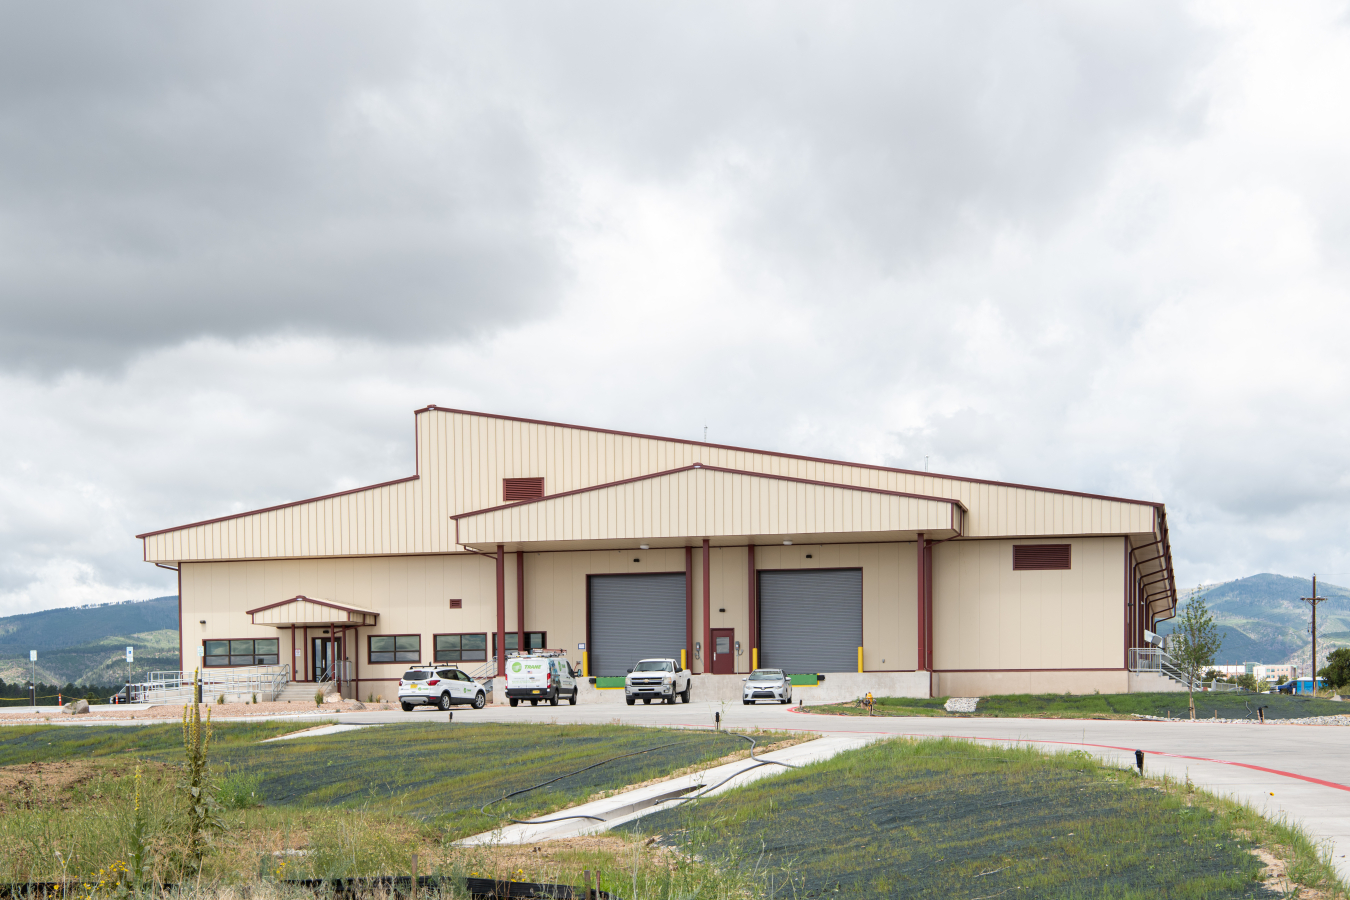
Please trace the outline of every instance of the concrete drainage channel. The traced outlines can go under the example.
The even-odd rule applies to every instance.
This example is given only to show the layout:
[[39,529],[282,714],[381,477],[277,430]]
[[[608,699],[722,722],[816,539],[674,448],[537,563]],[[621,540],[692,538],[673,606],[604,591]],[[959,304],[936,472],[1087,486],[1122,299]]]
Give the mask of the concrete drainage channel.
[[[683,802],[718,794],[780,772],[830,758],[842,752],[859,748],[879,739],[879,735],[825,737],[761,755],[667,780],[520,823],[506,826],[461,840],[458,846],[475,846],[501,844],[527,844],[601,832]],[[784,765],[764,765],[765,761]]]

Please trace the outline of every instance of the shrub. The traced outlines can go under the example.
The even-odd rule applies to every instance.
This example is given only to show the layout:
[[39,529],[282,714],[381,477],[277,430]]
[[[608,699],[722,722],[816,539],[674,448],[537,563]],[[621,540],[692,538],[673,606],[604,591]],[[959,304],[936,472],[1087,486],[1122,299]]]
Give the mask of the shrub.
[[322,690],[315,692],[314,699],[317,706],[322,706],[324,697]]

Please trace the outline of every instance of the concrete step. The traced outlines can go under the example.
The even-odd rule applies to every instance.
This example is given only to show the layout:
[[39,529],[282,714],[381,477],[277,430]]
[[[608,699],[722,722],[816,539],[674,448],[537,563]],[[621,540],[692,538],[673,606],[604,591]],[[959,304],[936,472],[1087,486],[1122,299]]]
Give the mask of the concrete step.
[[290,682],[283,689],[278,697],[278,701],[302,702],[313,703],[314,694],[318,691],[322,691],[326,694],[332,691],[332,683],[319,684],[312,682]]

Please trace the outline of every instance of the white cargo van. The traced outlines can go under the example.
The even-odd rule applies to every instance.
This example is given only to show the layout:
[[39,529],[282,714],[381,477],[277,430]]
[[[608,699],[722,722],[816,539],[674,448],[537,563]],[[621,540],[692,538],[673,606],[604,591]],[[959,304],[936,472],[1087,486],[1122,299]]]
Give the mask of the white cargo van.
[[535,655],[517,656],[506,661],[506,696],[511,706],[517,706],[520,700],[529,700],[535,707],[543,699],[555,706],[565,697],[572,706],[576,704],[579,690],[575,675],[568,661],[559,655]]

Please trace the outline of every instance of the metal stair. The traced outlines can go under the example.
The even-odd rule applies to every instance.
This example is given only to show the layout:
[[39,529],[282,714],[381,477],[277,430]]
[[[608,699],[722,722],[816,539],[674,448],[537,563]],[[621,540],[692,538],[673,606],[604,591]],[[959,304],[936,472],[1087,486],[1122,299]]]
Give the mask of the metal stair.
[[[1155,648],[1131,648],[1128,652],[1128,669],[1133,672],[1148,672],[1163,675],[1183,687],[1188,687],[1188,680],[1179,665],[1165,651]],[[1198,678],[1194,686],[1199,687],[1200,683]]]

